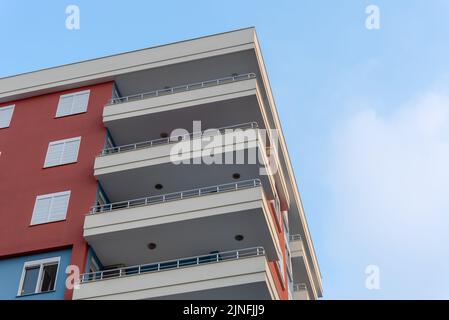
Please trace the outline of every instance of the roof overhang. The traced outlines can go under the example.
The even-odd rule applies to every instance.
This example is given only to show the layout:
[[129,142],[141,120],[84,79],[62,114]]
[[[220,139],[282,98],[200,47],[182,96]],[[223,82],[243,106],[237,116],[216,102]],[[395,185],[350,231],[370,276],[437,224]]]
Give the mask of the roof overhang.
[[17,75],[0,79],[0,103],[78,87],[112,81],[118,76],[130,73],[201,59],[253,49],[255,45],[255,32],[253,28],[244,29],[170,44],[89,60]]

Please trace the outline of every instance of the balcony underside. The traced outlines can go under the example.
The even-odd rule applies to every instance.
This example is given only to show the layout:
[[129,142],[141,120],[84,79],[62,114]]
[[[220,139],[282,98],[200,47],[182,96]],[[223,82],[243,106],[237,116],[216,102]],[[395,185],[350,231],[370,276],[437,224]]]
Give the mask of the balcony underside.
[[[278,260],[277,249],[279,244],[272,215],[263,195],[261,187],[247,189],[214,194],[180,200],[94,214],[86,216],[84,228],[84,236],[87,242],[92,246],[103,265],[124,265],[128,266],[172,259],[176,257],[201,255],[216,251],[225,251],[250,247],[261,246],[265,248],[267,256],[270,260]],[[154,243],[158,246],[152,251],[148,248],[148,243]],[[236,241],[237,234],[245,237],[240,241]]]
[[[183,84],[200,82],[209,79],[215,79],[233,75],[234,74],[244,74],[252,72],[256,73],[257,77],[260,77],[259,68],[253,48],[246,49],[242,48],[238,52],[230,53],[221,52],[218,56],[216,51],[207,53],[213,57],[199,59],[197,58],[193,60],[189,55],[184,58],[191,61],[179,63],[165,64],[160,67],[155,67],[136,72],[132,72],[120,75],[115,78],[116,84],[122,96],[126,96],[155,90],[166,87],[175,87]],[[160,56],[161,60],[166,59],[166,57]]]
[[127,300],[146,299],[272,299],[278,299],[278,295],[275,289],[273,280],[264,256],[258,256],[243,259],[195,266],[179,269],[169,270],[90,282],[81,283],[79,289],[74,290],[74,300],[83,299],[123,299]]
[[[129,156],[135,160],[126,160],[115,166],[96,167],[95,175],[111,201],[114,202],[128,200],[142,197],[165,194],[174,192],[202,187],[222,184],[234,181],[246,180],[259,177],[260,173],[260,165],[256,164],[204,164],[201,157],[196,159],[191,158],[190,164],[175,164],[170,161],[169,156],[162,158],[147,158],[142,161],[130,152]],[[236,173],[240,174],[240,179],[236,180],[232,176]],[[160,191],[154,187],[158,184],[164,186]],[[202,163],[194,164],[198,160]],[[108,156],[103,158],[114,157],[115,156]],[[153,149],[146,152],[151,153]]]

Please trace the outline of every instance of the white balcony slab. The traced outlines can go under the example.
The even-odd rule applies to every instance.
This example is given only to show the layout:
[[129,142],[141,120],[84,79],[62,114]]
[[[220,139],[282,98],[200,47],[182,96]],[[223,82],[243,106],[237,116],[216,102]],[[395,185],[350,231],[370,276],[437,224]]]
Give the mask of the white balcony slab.
[[[250,247],[261,246],[265,248],[268,259],[273,260],[278,260],[279,239],[276,232],[275,219],[265,198],[262,186],[247,189],[215,193],[191,198],[129,208],[87,215],[84,224],[84,236],[86,240],[93,248],[104,265],[114,265],[118,264],[131,265],[167,260],[180,256],[193,256],[214,251],[222,251]],[[149,250],[147,246],[150,242],[157,244],[157,249]],[[239,234],[245,238],[240,242],[234,238]]]
[[270,270],[264,256],[256,256],[235,260],[213,263],[151,273],[126,276],[122,277],[81,283],[79,289],[74,290],[73,300],[119,300],[162,299],[224,299],[231,296],[235,299],[279,299]]
[[103,121],[107,127],[112,123],[131,118],[151,115],[156,113],[170,111],[200,105],[215,103],[228,100],[240,98],[248,96],[255,96],[257,88],[257,81],[254,77],[249,79],[212,86],[208,86],[198,89],[183,91],[171,94],[167,94],[138,100],[137,99],[122,103],[109,105],[105,106],[103,113]]

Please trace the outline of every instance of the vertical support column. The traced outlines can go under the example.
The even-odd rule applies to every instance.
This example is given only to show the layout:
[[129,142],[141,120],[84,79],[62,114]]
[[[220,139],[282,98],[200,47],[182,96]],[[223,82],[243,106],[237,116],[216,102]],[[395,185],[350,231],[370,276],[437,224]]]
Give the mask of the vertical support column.
[[[88,246],[86,242],[82,239],[82,240],[74,244],[72,248],[72,255],[70,264],[78,266],[80,273],[83,273],[87,271],[85,269],[87,260],[88,252]],[[70,290],[66,288],[64,296],[65,301],[66,300],[72,300],[73,293],[73,289]],[[58,272],[64,272],[65,274],[65,270],[61,270]]]

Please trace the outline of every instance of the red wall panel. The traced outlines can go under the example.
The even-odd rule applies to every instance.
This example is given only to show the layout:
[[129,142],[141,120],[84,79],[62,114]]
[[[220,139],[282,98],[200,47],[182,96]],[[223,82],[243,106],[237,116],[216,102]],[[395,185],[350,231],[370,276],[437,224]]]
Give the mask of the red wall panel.
[[[73,246],[72,263],[84,267],[87,247],[82,236],[84,217],[95,201],[97,186],[93,173],[94,160],[103,147],[106,131],[102,122],[103,107],[112,96],[112,82],[69,90],[1,104],[1,106],[16,104],[10,127],[0,130],[0,258],[69,246]],[[72,190],[66,220],[58,222],[32,226],[30,224],[36,195]],[[48,142],[81,136],[81,143],[77,163],[47,168],[43,168]],[[90,95],[87,113],[55,118],[58,103],[60,95],[90,89]]]
[[288,300],[288,288],[287,261],[287,255],[285,249],[285,243],[284,232],[285,232],[283,223],[279,222],[273,202],[272,200],[269,206],[273,221],[275,221],[277,234],[279,241],[281,253],[283,257],[284,265],[284,276],[282,279],[282,275],[278,267],[276,262],[271,261],[268,263],[269,267],[274,279],[275,285],[281,300]]

